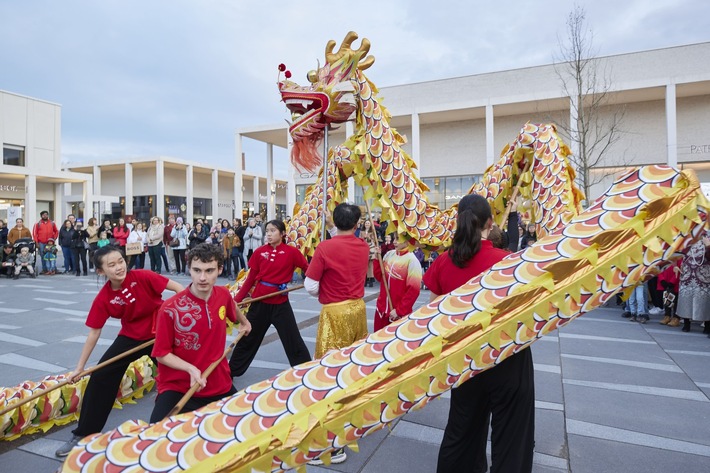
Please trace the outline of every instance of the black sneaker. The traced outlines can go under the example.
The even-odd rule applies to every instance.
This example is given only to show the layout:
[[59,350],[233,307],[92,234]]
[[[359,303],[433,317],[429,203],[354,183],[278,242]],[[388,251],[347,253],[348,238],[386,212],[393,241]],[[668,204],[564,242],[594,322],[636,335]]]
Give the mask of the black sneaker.
[[651,319],[649,317],[647,314],[642,314],[637,317],[639,323],[644,324]]
[[[330,464],[339,464],[345,462],[347,458],[347,455],[344,450],[345,449],[341,449],[334,451],[331,456]],[[313,466],[318,466],[323,465],[326,463],[319,458],[310,461],[306,464]]]
[[626,311],[624,311],[621,315],[621,317],[625,318],[629,318],[633,315],[630,312]]
[[56,450],[55,455],[58,457],[66,457],[70,452],[78,443],[82,438],[82,437],[74,435],[71,440],[67,442],[58,449]]

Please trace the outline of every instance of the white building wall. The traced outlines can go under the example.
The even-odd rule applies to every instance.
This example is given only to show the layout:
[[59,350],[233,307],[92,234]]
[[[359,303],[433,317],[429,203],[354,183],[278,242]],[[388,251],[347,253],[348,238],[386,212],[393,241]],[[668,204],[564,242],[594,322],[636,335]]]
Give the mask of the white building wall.
[[[230,222],[233,217],[233,211],[232,206],[234,203],[234,180],[233,175],[220,175],[218,182],[218,201],[216,205],[215,221],[219,218],[228,219]],[[215,212],[214,207],[212,212]]]
[[133,170],[133,196],[145,196],[156,195],[156,169],[154,165],[150,167],[145,167],[138,165],[134,165]]
[[[192,190],[194,198],[195,197],[212,199],[212,191],[211,172],[202,172],[202,170],[195,169],[194,171],[193,184],[193,188]],[[217,205],[214,202],[213,205]],[[214,212],[214,206],[213,209]]]
[[[677,97],[677,123],[678,163],[710,160],[710,95],[692,97]],[[703,181],[710,182],[710,178]]]
[[176,196],[186,196],[186,173],[185,169],[177,169],[166,167],[165,166],[164,171],[165,195]]
[[482,174],[485,169],[485,121],[480,119],[445,123],[425,124],[420,125],[420,138],[421,162],[420,176],[424,177],[437,176],[448,176],[478,174]]
[[125,169],[108,171],[102,169],[101,191],[102,195],[121,196],[125,196]]

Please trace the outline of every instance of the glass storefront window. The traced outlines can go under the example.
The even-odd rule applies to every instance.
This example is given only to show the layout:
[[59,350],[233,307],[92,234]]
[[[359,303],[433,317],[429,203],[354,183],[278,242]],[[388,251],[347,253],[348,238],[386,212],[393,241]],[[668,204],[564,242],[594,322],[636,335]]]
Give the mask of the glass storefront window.
[[245,226],[249,217],[253,214],[254,210],[254,206],[253,202],[247,201],[243,201],[242,216],[242,221]]
[[305,197],[306,191],[310,185],[311,184],[300,184],[295,186],[296,192],[296,202],[300,205],[302,205],[305,200]]
[[212,225],[213,210],[212,205],[212,199],[202,198],[193,198],[193,216],[194,222],[201,218],[211,227]]
[[175,217],[173,218],[182,217],[185,222],[187,215],[187,198],[180,196],[165,196],[165,211],[164,222],[168,221],[169,217]]
[[15,146],[9,145],[4,145],[3,150],[3,165],[21,166],[25,166],[25,151],[24,147]]
[[285,220],[288,215],[286,210],[287,206],[284,204],[276,204],[276,207],[275,218],[279,220]]
[[149,196],[134,196],[133,201],[133,220],[138,220],[149,226],[150,220],[155,214],[154,202],[155,198],[154,194]]
[[458,203],[463,196],[467,194],[470,188],[481,179],[481,175],[469,175],[467,176],[432,177],[421,179],[430,189],[426,194],[431,204],[437,205],[440,209],[445,210]]

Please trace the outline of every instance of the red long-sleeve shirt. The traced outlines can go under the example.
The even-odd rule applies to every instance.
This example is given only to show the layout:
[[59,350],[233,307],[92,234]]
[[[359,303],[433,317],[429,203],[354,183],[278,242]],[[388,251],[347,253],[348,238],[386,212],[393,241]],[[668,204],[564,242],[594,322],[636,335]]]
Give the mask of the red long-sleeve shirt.
[[[275,285],[286,284],[291,280],[295,269],[300,268],[305,272],[308,268],[308,263],[304,256],[294,247],[281,243],[275,248],[268,244],[256,249],[249,261],[249,275],[234,299],[238,303],[245,299],[250,290],[254,288],[250,297],[254,298],[279,291],[278,287],[262,284],[264,282]],[[283,295],[275,296],[263,300],[264,303],[273,304],[285,303],[288,299],[287,293]]]

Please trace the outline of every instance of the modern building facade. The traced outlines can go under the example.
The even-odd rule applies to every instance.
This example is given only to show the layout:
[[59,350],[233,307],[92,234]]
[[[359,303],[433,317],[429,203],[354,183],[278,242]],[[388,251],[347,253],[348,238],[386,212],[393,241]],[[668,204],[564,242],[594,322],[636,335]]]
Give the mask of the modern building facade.
[[[379,93],[392,115],[392,125],[409,140],[404,148],[418,165],[420,176],[430,189],[429,200],[444,209],[455,203],[498,157],[501,149],[516,138],[525,122],[553,122],[565,127],[576,122],[571,104],[577,99],[566,93],[557,71],[565,65],[545,65],[541,66],[381,88]],[[598,58],[594,60],[600,74],[607,72],[611,83],[608,105],[600,110],[601,118],[610,117],[619,110],[623,111],[620,140],[608,150],[599,166],[592,170],[601,177],[588,196],[590,200],[596,198],[608,187],[615,173],[629,165],[666,164],[695,170],[702,182],[710,182],[710,62],[710,43],[697,44]],[[237,156],[243,139],[251,139],[267,143],[267,147],[289,147],[286,125],[241,128],[237,132]],[[315,179],[315,175],[298,173],[293,169],[288,198],[290,208]],[[350,127],[346,126],[330,134],[330,145],[343,142]],[[356,202],[361,191],[355,188],[353,196]],[[387,67],[377,61],[373,67]],[[574,152],[574,145],[563,136]]]
[[[220,218],[231,220],[235,218],[243,219],[258,212],[266,219],[286,218],[286,182],[274,180],[272,184],[262,177],[227,168],[214,168],[201,163],[166,157],[149,157],[145,158],[134,158],[122,163],[109,162],[83,163],[70,166],[71,171],[92,175],[95,198],[94,214],[114,219],[129,216],[147,223],[154,214],[167,221],[168,216],[181,217],[187,222],[193,222],[199,218],[214,223]],[[238,205],[236,196],[242,197]]]
[[215,168],[201,163],[166,157],[131,158],[119,161],[69,164],[63,169],[61,157],[61,105],[8,92],[0,91],[0,141],[3,145],[3,160],[0,164],[0,218],[13,227],[16,217],[22,217],[28,227],[39,220],[39,212],[48,209],[51,219],[60,221],[72,212],[78,219],[86,220],[90,217],[115,219],[130,216],[147,222],[154,214],[162,217],[181,216],[190,223],[201,217],[211,223],[220,218],[245,218],[259,212],[266,219],[287,217],[286,182],[243,172],[243,156],[236,168]]
[[[9,226],[14,226],[15,218],[22,217],[28,225],[39,220],[39,213],[46,209],[50,214],[50,218],[54,219],[65,214],[64,204],[71,202],[78,206],[89,205],[92,193],[92,175],[61,170],[61,105],[0,90],[0,140],[3,150],[3,159],[0,165],[0,219],[9,220]],[[75,195],[66,195],[66,184],[72,185]]]

